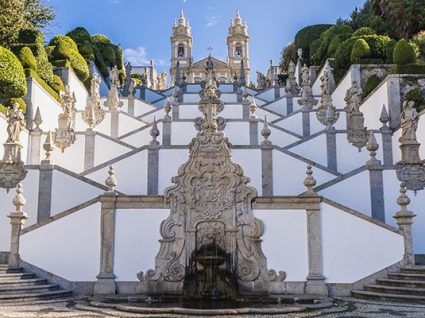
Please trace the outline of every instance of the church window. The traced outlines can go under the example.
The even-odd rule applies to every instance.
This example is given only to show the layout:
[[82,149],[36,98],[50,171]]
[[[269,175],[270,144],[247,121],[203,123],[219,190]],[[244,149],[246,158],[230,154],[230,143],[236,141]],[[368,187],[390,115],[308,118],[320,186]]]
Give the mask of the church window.
[[181,43],[178,47],[178,57],[181,58],[179,57],[184,57],[185,55],[185,49],[183,45]]
[[237,44],[235,50],[235,57],[242,57],[242,48],[240,44]]

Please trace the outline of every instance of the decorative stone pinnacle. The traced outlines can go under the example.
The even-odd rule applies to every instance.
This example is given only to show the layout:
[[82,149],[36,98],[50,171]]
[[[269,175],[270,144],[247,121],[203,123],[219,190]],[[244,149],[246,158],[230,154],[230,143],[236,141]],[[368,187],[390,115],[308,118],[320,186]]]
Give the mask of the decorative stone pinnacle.
[[33,123],[37,126],[32,130],[36,131],[40,131],[41,130],[39,126],[43,123],[43,122],[40,111],[39,107],[37,107],[36,111],[33,121]]
[[370,131],[368,138],[367,146],[367,150],[369,151],[371,159],[369,160],[372,161],[377,161],[376,156],[376,152],[379,148],[379,144],[377,142],[373,131]]
[[261,131],[261,134],[264,138],[263,142],[262,140],[262,145],[269,145],[272,143],[268,139],[271,134],[271,131],[268,126],[267,116],[265,116],[264,119],[264,123],[263,127]]
[[167,96],[164,106],[164,110],[166,114],[166,115],[164,116],[169,117],[169,114],[171,110],[171,106],[169,98]]
[[385,103],[382,108],[381,114],[379,119],[380,121],[383,125],[383,127],[387,127],[387,124],[389,120],[389,116],[385,105]]
[[105,184],[108,188],[108,193],[115,193],[115,188],[118,184],[117,180],[115,176],[115,171],[113,166],[110,166],[109,168],[108,175],[110,175],[106,178],[105,183]]
[[43,149],[45,150],[45,155],[46,157],[44,161],[43,159],[43,163],[45,163],[49,164],[51,159],[51,152],[52,152],[54,148],[53,141],[52,132],[50,131],[48,131],[46,138],[46,139],[43,145]]
[[310,194],[315,194],[315,192],[313,189],[316,184],[316,181],[314,177],[313,176],[312,166],[308,164],[306,173],[306,177],[304,180],[304,184],[307,188],[307,193]]
[[257,109],[256,101],[254,97],[253,96],[252,101],[250,105],[250,108],[249,108],[251,115],[250,114],[250,119],[257,119],[256,111]]
[[150,134],[152,138],[151,145],[157,145],[160,143],[156,140],[160,133],[158,127],[157,129],[157,125],[155,117],[154,118],[150,132]]
[[16,212],[23,212],[22,210],[24,206],[26,203],[26,201],[23,194],[24,193],[22,184],[20,181],[17,186],[15,198],[14,196],[13,200],[13,204],[14,204],[16,208]]
[[401,212],[407,212],[407,207],[410,203],[410,199],[407,195],[407,190],[406,186],[404,182],[403,181],[400,185],[400,194],[397,199],[397,203],[401,208]]

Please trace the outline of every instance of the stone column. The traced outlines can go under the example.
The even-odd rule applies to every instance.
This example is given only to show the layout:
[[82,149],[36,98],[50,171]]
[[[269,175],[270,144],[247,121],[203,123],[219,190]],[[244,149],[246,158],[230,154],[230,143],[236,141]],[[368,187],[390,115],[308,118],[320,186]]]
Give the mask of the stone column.
[[327,149],[327,167],[333,171],[337,172],[337,151],[336,146],[337,148],[336,141],[336,132],[335,128],[332,126],[326,131]]
[[270,129],[268,127],[267,119],[265,116],[264,125],[261,134],[264,138],[260,145],[262,158],[262,196],[273,196],[273,147],[272,143],[268,139],[271,133]]
[[179,119],[179,105],[176,101],[174,104],[173,102],[172,109],[172,121],[180,120]]
[[389,118],[385,105],[384,104],[382,110],[381,114],[380,119],[382,126],[380,130],[382,136],[383,158],[383,164],[386,165],[393,165],[393,159],[392,138],[392,131],[387,125]]
[[159,154],[160,144],[156,139],[159,135],[159,131],[156,124],[155,118],[150,133],[153,139],[148,147],[148,162],[147,185],[147,195],[158,195],[159,173]]
[[253,118],[249,120],[249,126],[250,144],[251,146],[256,145],[258,145],[258,119],[254,118]]
[[275,86],[274,89],[274,98],[277,99],[281,97],[280,92],[280,88],[279,86]]
[[380,161],[376,159],[376,151],[380,148],[376,141],[373,131],[371,131],[368,138],[367,149],[370,153],[370,159],[366,163],[370,176],[370,185],[371,207],[371,213],[372,217],[385,223],[384,189],[383,188],[383,168]]
[[117,138],[119,134],[119,112],[117,109],[113,109],[110,111],[111,119],[111,137],[113,138]]
[[287,112],[287,114],[289,114],[293,112],[293,96],[289,91],[286,96]]
[[92,128],[87,128],[85,132],[85,142],[84,163],[84,171],[85,171],[94,167],[95,151],[95,134],[96,136],[95,130],[94,132]]
[[[305,293],[307,294],[328,295],[328,290],[322,270],[322,253],[321,230],[321,215],[320,206],[316,209],[306,209],[307,217],[307,229],[308,251],[308,266],[309,272],[306,278]],[[307,192],[302,196],[307,197],[318,197],[313,188],[316,184],[316,181],[312,175],[312,168],[309,164],[307,167],[307,175],[304,181],[304,184],[307,188]]]
[[116,294],[116,288],[114,270],[114,254],[115,232],[115,226],[116,210],[115,205],[116,201],[116,197],[115,193],[106,193],[101,198],[101,229],[100,264],[100,271],[97,276],[97,280],[94,285],[94,295],[109,294]]
[[[247,97],[246,100],[245,98],[242,102],[242,119],[245,120],[249,120],[250,116],[249,114],[250,110],[250,106],[251,104]],[[255,100],[255,98],[252,99]]]
[[28,215],[22,211],[24,204],[25,206],[26,201],[23,195],[23,190],[22,183],[19,183],[16,191],[16,195],[13,200],[13,204],[17,207],[15,212],[11,212],[8,216],[10,218],[11,230],[11,241],[10,252],[8,262],[8,268],[16,268],[20,266],[20,262],[19,249],[21,229],[24,224],[26,219],[28,219]]
[[40,111],[38,107],[37,108],[36,113],[33,120],[32,120],[35,126],[30,132],[30,146],[29,163],[39,165],[40,161],[41,141],[42,131],[39,126],[42,124],[43,120],[42,120]]
[[39,180],[38,205],[37,218],[37,222],[45,221],[49,219],[51,215],[52,186],[53,178],[53,170],[54,166],[50,164],[50,161],[43,160],[39,168],[40,169]]
[[170,146],[171,144],[171,118],[170,116],[166,116],[163,120],[163,131],[162,142],[163,146]]
[[389,123],[389,127],[392,129],[396,129],[400,126],[401,108],[400,85],[400,79],[399,75],[391,75],[389,78],[387,83],[388,87],[387,91],[388,93],[388,101]]
[[310,136],[310,112],[311,111],[302,109],[302,118],[303,136],[305,137]]
[[397,197],[397,202],[401,207],[400,211],[396,213],[394,217],[397,221],[399,228],[402,233],[404,237],[404,243],[405,251],[403,259],[403,265],[406,267],[415,267],[415,262],[413,248],[413,238],[412,231],[413,219],[416,215],[412,212],[407,210],[407,207],[410,202],[410,198],[406,194],[407,190],[405,184],[401,182],[400,190],[400,194],[398,198]]
[[130,95],[128,98],[128,113],[133,116],[134,116],[134,109],[135,103],[135,99],[133,95]]

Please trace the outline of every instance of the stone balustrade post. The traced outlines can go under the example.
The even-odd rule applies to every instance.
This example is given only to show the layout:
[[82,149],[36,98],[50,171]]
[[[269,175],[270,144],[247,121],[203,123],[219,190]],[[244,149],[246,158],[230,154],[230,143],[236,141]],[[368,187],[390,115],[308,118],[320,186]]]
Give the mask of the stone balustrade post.
[[271,134],[271,131],[268,126],[267,118],[265,116],[263,129],[261,130],[261,134],[264,138],[260,145],[262,158],[262,196],[273,196],[273,147],[272,143],[268,139]]
[[134,95],[130,95],[129,97],[128,95],[128,113],[133,116],[134,116],[134,114],[135,108],[134,110],[135,104],[135,99]]
[[336,136],[336,132],[335,128],[332,126],[326,131],[327,151],[327,167],[331,170],[337,172],[337,151]]
[[383,158],[383,164],[386,165],[393,165],[393,159],[392,138],[392,131],[387,125],[387,124],[389,120],[389,116],[385,106],[384,104],[381,112],[380,119],[382,126],[380,130],[382,136]]
[[85,132],[85,139],[84,160],[84,171],[85,171],[94,167],[95,151],[95,134],[96,136],[95,130],[94,132],[92,128],[87,128]]
[[24,204],[25,206],[26,201],[23,195],[23,190],[22,183],[19,183],[16,191],[16,195],[13,200],[13,204],[16,206],[16,211],[10,213],[8,216],[10,219],[11,229],[10,254],[9,252],[8,267],[11,268],[16,268],[20,266],[20,260],[19,249],[21,230],[24,224],[26,219],[28,219],[28,215],[22,211]]
[[43,133],[41,129],[39,130],[31,130],[30,133],[30,149],[29,160],[29,164],[36,165],[40,163],[41,143],[41,138]]
[[158,141],[156,140],[160,133],[157,127],[156,120],[154,119],[150,133],[152,140],[148,147],[148,163],[147,186],[147,195],[158,195],[159,175],[159,153],[160,145]]
[[280,87],[276,85],[275,87],[274,85],[274,99],[277,99],[281,97],[280,91]]
[[119,110],[115,109],[113,109],[110,111],[111,121],[111,137],[114,138],[118,138],[119,134]]
[[38,199],[37,222],[45,221],[49,219],[51,215],[52,188],[53,178],[53,172],[54,166],[49,162],[45,162],[44,159],[39,167],[40,170],[39,175],[39,184]]
[[302,122],[303,136],[306,137],[310,136],[310,110],[306,109],[301,109],[302,115]]
[[288,92],[287,91],[286,96],[287,113],[288,115],[291,114],[293,111],[293,97],[292,93]]
[[415,262],[413,248],[413,238],[412,231],[413,219],[416,215],[412,212],[407,210],[407,207],[410,202],[410,198],[406,195],[407,189],[403,182],[400,187],[400,194],[396,201],[400,205],[401,209],[396,213],[394,217],[397,221],[399,228],[403,235],[404,239],[404,244],[405,250],[403,260],[403,266],[408,267],[415,267]]

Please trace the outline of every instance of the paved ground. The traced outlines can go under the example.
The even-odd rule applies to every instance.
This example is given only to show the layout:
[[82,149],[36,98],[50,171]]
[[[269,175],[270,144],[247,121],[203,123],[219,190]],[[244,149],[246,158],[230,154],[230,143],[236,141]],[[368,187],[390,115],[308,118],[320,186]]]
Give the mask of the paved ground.
[[[81,318],[110,318],[117,317],[140,318],[149,316],[116,312],[108,310],[101,310],[87,306],[84,301],[70,299],[65,301],[53,301],[39,302],[35,304],[12,304],[8,305],[0,304],[0,318],[31,318],[35,317],[40,318],[60,318],[64,317]],[[368,318],[415,317],[425,317],[425,306],[388,303],[361,302],[347,298],[336,302],[335,306],[325,310],[306,313],[282,315],[278,316],[255,316],[255,318],[281,317],[296,318],[314,317],[321,318],[345,317],[354,318]],[[175,315],[162,315],[155,317],[175,318]],[[237,316],[242,318],[247,316]]]

